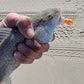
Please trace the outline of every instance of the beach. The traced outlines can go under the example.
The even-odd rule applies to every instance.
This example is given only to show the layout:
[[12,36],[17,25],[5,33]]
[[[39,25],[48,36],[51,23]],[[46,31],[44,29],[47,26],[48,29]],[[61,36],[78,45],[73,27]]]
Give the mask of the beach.
[[50,44],[50,48],[49,51],[43,54],[42,58],[38,59],[40,60],[35,60],[33,64],[23,64],[12,73],[11,76],[12,84],[84,84],[84,1],[82,0],[17,0],[19,1],[13,0],[1,0],[0,3],[0,19],[3,19],[8,13],[13,12],[17,12],[17,13],[31,17],[32,15],[36,14],[36,13],[48,8],[61,8],[63,17],[67,18],[71,18],[73,21],[73,25],[69,26],[65,24],[62,26],[58,26],[55,30],[55,39],[54,41],[49,43]]

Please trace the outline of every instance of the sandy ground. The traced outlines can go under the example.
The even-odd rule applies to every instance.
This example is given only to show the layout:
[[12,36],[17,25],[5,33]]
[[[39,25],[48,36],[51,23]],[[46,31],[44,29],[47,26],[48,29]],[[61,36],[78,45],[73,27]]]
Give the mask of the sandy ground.
[[0,18],[2,18],[9,12],[18,12],[22,14],[29,15],[31,15],[35,13],[45,9],[48,8],[58,7],[62,9],[62,12],[63,16],[69,18],[73,19],[74,23],[72,26],[69,26],[65,25],[62,27],[59,26],[55,31],[56,37],[55,41],[51,43],[50,44],[50,50],[46,53],[44,53],[44,55],[41,59],[37,60],[32,64],[28,65],[21,65],[18,69],[13,72],[11,76],[12,80],[12,84],[84,84],[84,1],[82,0],[17,0],[19,1],[13,0],[1,0],[0,3],[0,13],[1,17]]

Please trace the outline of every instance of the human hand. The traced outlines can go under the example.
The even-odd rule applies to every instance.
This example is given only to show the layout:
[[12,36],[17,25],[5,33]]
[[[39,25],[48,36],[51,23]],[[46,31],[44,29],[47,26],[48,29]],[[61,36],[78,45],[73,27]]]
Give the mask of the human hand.
[[[26,43],[20,43],[17,47],[17,51],[15,51],[14,55],[17,61],[24,64],[29,64],[34,63],[32,62],[36,59],[39,59],[42,55],[42,53],[48,51],[49,47],[49,44],[47,43],[39,43],[35,40],[33,39],[32,41],[32,39],[34,36],[34,29],[33,29],[31,21],[29,17],[20,15],[15,13],[9,13],[0,23],[0,27],[5,27],[6,28],[7,27],[12,28],[17,27],[22,35],[28,39],[24,42]],[[55,37],[54,35],[53,37]]]

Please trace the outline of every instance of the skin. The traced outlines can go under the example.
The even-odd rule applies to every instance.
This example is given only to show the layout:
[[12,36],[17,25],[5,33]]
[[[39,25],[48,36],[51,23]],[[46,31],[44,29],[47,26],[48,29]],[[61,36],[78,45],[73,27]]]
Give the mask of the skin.
[[[9,13],[0,23],[0,27],[6,27],[4,28],[8,27],[12,28],[17,27],[22,35],[28,39],[24,42],[26,43],[22,43],[18,44],[17,49],[17,51],[15,51],[14,55],[17,61],[23,64],[29,64],[33,63],[35,59],[40,59],[38,58],[42,57],[43,52],[47,52],[49,48],[49,44],[47,43],[43,43],[39,44],[34,38],[33,40],[34,34],[34,30],[32,26],[31,21],[29,17],[20,15],[16,13]],[[53,41],[55,37],[55,36],[53,33]]]

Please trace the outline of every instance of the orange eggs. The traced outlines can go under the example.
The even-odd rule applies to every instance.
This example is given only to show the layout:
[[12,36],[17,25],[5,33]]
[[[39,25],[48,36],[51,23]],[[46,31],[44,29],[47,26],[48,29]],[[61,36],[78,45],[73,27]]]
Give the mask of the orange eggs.
[[72,19],[64,19],[64,22],[68,24],[68,25],[72,25],[73,23]]

